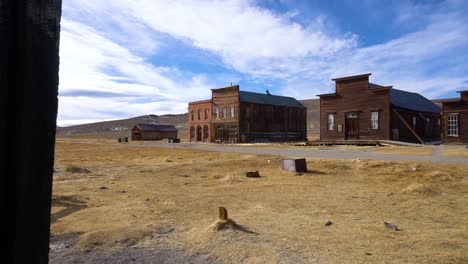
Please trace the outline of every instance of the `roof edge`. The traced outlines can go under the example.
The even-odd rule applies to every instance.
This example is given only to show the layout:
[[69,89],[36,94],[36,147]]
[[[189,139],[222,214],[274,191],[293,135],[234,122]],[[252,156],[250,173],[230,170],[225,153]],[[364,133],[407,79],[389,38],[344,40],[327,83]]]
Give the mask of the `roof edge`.
[[363,74],[351,76],[342,77],[331,79],[331,80],[336,82],[337,81],[341,81],[355,79],[371,76],[369,75],[372,75],[372,73],[365,73],[367,74]]

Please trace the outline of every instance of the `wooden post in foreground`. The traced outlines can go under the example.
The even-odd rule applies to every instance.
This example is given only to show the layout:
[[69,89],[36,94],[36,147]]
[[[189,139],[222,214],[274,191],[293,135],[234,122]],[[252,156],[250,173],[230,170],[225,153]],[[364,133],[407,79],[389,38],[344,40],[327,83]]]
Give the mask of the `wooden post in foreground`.
[[227,221],[228,219],[228,214],[227,209],[223,207],[219,207],[219,220],[222,221]]

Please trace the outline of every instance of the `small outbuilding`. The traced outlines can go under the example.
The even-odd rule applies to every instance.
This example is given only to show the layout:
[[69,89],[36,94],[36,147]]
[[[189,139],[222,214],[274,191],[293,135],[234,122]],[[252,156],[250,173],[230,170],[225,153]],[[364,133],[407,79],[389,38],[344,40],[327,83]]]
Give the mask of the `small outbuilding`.
[[148,124],[136,124],[132,129],[132,140],[153,140],[172,139],[177,138],[178,132],[177,128],[175,126],[171,125]]

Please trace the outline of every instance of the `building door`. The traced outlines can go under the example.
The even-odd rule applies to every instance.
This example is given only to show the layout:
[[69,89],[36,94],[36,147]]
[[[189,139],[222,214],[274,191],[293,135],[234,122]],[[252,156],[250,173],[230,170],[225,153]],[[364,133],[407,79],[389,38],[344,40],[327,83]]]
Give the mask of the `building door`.
[[202,141],[202,128],[203,127],[199,126],[197,128],[197,136],[196,140],[198,141]]
[[346,113],[345,125],[346,137],[345,139],[359,139],[359,117],[358,113],[354,112],[349,112],[351,113]]

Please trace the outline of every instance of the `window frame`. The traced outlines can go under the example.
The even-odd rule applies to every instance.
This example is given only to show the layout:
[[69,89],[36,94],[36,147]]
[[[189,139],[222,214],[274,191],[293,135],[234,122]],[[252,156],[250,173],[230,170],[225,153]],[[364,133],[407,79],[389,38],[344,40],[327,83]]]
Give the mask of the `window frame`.
[[371,111],[371,128],[372,130],[376,130],[380,129],[380,112],[378,111]]
[[230,113],[230,117],[233,118],[235,117],[235,109],[234,105],[231,105]]
[[[330,131],[334,131],[335,129],[335,113],[328,113],[327,116],[327,130]],[[332,117],[331,119],[329,118]]]
[[219,107],[216,107],[215,109],[215,113],[216,119],[220,119],[220,111]]
[[[447,116],[447,136],[452,137],[459,137],[459,113],[449,113]],[[452,117],[456,117],[454,118],[452,120]]]

